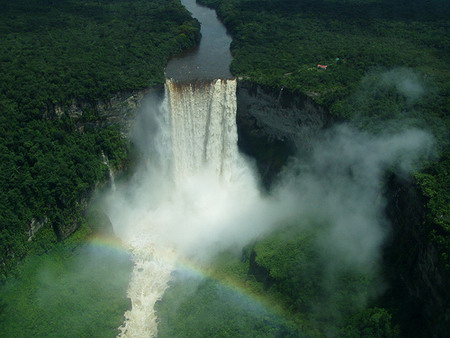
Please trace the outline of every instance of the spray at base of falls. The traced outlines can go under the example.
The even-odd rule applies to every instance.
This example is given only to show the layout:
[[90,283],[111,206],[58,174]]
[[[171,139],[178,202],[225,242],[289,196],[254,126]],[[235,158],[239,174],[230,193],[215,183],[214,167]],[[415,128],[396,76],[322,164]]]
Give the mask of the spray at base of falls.
[[[234,218],[235,228],[230,228],[230,215],[241,214],[252,207],[254,201],[260,198],[251,172],[239,154],[237,144],[236,109],[236,80],[220,80],[179,83],[167,79],[165,99],[161,106],[148,113],[158,115],[154,119],[158,125],[156,134],[151,140],[150,148],[157,149],[157,154],[152,154],[155,158],[149,158],[145,167],[134,187],[121,195],[119,187],[113,199],[118,206],[111,205],[110,217],[114,224],[116,234],[126,243],[133,255],[135,264],[128,289],[128,294],[133,308],[125,313],[125,322],[120,328],[120,337],[153,337],[157,335],[157,317],[153,306],[164,294],[179,259],[202,260],[201,255],[210,250],[220,250],[220,243],[239,236],[243,224]],[[130,190],[135,199],[129,200]],[[245,201],[239,201],[245,193]],[[151,162],[156,163],[156,167],[151,167]]]

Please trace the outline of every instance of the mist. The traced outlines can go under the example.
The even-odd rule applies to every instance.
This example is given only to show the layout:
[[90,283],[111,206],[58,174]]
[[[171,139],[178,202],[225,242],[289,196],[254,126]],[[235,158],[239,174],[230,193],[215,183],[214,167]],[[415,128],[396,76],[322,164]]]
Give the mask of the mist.
[[305,158],[296,159],[285,171],[274,193],[280,205],[286,208],[285,214],[289,214],[289,210],[295,210],[297,217],[314,215],[328,224],[328,233],[320,240],[332,258],[340,257],[342,263],[363,267],[367,267],[376,258],[387,228],[387,222],[383,214],[385,203],[383,195],[383,183],[387,170],[405,175],[417,167],[419,158],[431,153],[433,148],[433,138],[427,133],[415,128],[392,135],[373,135],[355,129],[348,125],[340,125],[326,132],[314,143],[312,153]]
[[[116,184],[116,189],[104,195],[104,209],[112,222],[115,234],[123,240],[134,255],[135,269],[129,287],[129,294],[134,308],[125,315],[127,319],[121,331],[133,334],[134,327],[140,327],[155,334],[157,323],[153,305],[161,298],[178,263],[188,262],[205,266],[211,262],[217,254],[227,250],[239,252],[247,245],[289,224],[294,224],[300,230],[321,227],[315,242],[325,270],[323,284],[332,292],[340,271],[348,270],[377,275],[379,266],[381,246],[389,231],[388,222],[384,214],[385,202],[383,184],[388,171],[406,176],[418,167],[420,160],[433,154],[433,136],[419,129],[405,129],[397,132],[371,134],[357,129],[348,124],[343,124],[319,133],[313,142],[309,154],[293,158],[280,175],[270,192],[262,192],[256,172],[248,160],[237,153],[237,137],[223,146],[236,149],[229,175],[218,174],[215,166],[207,161],[194,170],[184,174],[180,180],[173,176],[176,158],[172,158],[173,136],[170,130],[169,112],[171,108],[168,98],[155,95],[148,98],[142,108],[134,129],[132,139],[139,150],[142,158],[132,178]],[[203,94],[189,92],[190,100],[196,101],[182,109],[200,109]],[[356,307],[365,307],[370,293],[357,296]],[[140,308],[144,314],[137,315],[136,308]],[[187,95],[178,89],[176,95]],[[136,319],[140,324],[129,324]]]
[[381,80],[378,85],[378,88],[385,87],[385,88],[394,87],[400,95],[404,96],[409,104],[415,103],[421,99],[426,93],[425,87],[423,81],[418,73],[411,69],[402,67],[403,68],[395,68],[384,72],[380,74]]
[[[423,109],[435,99],[432,81],[426,74],[417,71],[410,68],[402,67],[397,67],[390,69],[375,69],[369,72],[362,78],[360,83],[353,93],[345,99],[346,113],[352,112],[352,124],[359,126],[363,129],[367,130],[385,132],[388,128],[391,134],[395,134],[401,130],[407,130],[414,127],[425,130],[430,130],[430,128],[435,122],[430,114],[424,114]],[[438,133],[446,133],[444,130]]]

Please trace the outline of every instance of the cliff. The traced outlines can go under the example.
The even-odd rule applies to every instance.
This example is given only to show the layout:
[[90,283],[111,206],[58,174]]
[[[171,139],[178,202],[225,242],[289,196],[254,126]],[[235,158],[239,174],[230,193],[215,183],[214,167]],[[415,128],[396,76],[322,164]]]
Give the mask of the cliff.
[[332,117],[324,108],[316,104],[308,97],[302,94],[293,92],[289,90],[258,85],[249,81],[239,81],[237,92],[237,109],[238,143],[240,150],[245,154],[255,159],[259,173],[265,186],[269,186],[272,181],[287,162],[290,156],[300,152],[308,152],[310,144],[319,131],[332,125],[336,118]]
[[386,293],[384,301],[392,306],[402,326],[402,331],[405,336],[416,336],[445,337],[450,331],[450,310],[448,306],[450,302],[450,275],[443,265],[440,257],[440,251],[431,239],[432,229],[437,228],[428,222],[427,216],[426,199],[412,182],[398,177],[391,177],[387,186],[386,196],[388,200],[386,211],[392,225],[392,235],[384,251],[384,266],[390,287]]

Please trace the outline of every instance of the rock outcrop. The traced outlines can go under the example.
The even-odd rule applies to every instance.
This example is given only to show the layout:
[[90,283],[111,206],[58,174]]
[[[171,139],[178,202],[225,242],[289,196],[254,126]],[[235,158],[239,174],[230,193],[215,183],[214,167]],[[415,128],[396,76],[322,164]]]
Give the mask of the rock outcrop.
[[284,89],[265,87],[246,81],[242,81],[238,83],[237,100],[237,118],[239,147],[242,152],[256,160],[256,164],[263,182],[266,187],[270,185],[273,180],[287,162],[290,157],[297,153],[305,152],[310,149],[311,141],[316,137],[318,132],[333,124],[334,119],[325,109],[317,105],[308,97],[299,93],[294,93]]
[[402,325],[402,331],[405,336],[444,337],[450,332],[450,288],[450,275],[440,263],[438,251],[430,237],[433,225],[428,223],[426,215],[426,200],[412,182],[396,177],[390,179],[386,196],[388,198],[387,213],[392,225],[392,236],[385,250],[384,264],[388,281],[390,288],[386,295],[386,303],[393,303],[393,307],[398,309],[397,315]]

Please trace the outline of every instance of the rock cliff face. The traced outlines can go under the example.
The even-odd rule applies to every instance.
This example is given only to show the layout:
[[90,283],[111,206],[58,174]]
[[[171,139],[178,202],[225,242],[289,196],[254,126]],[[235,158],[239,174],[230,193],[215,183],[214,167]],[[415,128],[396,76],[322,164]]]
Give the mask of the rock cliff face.
[[[82,133],[86,127],[102,128],[106,126],[115,125],[119,126],[121,133],[124,138],[128,138],[137,112],[140,108],[145,96],[151,92],[155,92],[160,96],[163,92],[163,86],[145,90],[116,93],[109,98],[95,101],[91,101],[79,99],[62,105],[49,104],[46,110],[43,114],[43,119],[57,119],[65,116],[71,118],[75,123],[79,132]],[[44,224],[51,224],[52,230],[58,240],[64,240],[75,232],[79,227],[82,221],[82,216],[85,212],[89,203],[89,196],[84,196],[77,204],[78,215],[71,221],[58,222],[48,218],[44,220],[39,220],[34,218],[29,222],[28,237],[28,241],[33,241],[37,232],[44,228]],[[99,160],[107,165],[108,161],[103,153]],[[110,178],[112,177],[111,168],[108,166],[110,171]],[[101,185],[106,182],[97,182]]]
[[157,87],[150,89],[116,93],[109,98],[95,101],[90,101],[81,99],[73,101],[64,105],[65,106],[49,104],[45,112],[43,117],[49,119],[60,118],[65,115],[77,121],[81,132],[85,126],[89,124],[94,124],[98,126],[116,124],[120,126],[124,135],[128,135],[137,110],[145,96],[149,93],[155,91],[161,92],[163,87]]
[[333,124],[334,120],[326,110],[312,102],[307,96],[297,93],[293,93],[284,89],[266,87],[243,81],[238,83],[237,98],[237,108],[238,144],[241,151],[256,160],[256,164],[263,182],[266,187],[270,185],[272,181],[287,162],[289,157],[297,153],[305,152],[309,150],[312,141],[319,131]]
[[392,177],[389,183],[386,195],[388,199],[387,214],[392,224],[392,237],[385,250],[385,265],[387,278],[391,287],[386,294],[386,303],[391,303],[398,311],[397,315],[402,325],[402,331],[406,336],[445,337],[450,331],[450,288],[450,277],[448,273],[439,263],[439,252],[430,239],[432,224],[428,224],[426,216],[426,200],[412,183],[396,177]]

